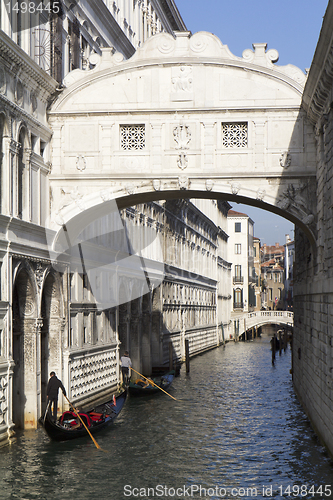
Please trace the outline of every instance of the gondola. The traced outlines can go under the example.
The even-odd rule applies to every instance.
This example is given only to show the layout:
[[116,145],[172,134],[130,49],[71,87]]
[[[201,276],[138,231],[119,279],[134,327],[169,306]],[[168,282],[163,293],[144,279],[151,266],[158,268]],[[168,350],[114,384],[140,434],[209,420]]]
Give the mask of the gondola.
[[[51,439],[55,441],[65,441],[88,436],[87,431],[73,411],[65,411],[58,419],[56,422],[52,421],[48,412],[45,418],[43,416],[40,420],[46,432]],[[119,414],[123,407],[126,400],[127,391],[125,390],[115,398],[115,401],[112,399],[86,412],[79,412],[80,417],[81,417],[92,435],[108,427],[115,419]]]
[[155,378],[151,380],[157,385],[149,384],[147,380],[138,383],[132,382],[129,383],[128,388],[129,394],[133,396],[139,396],[158,393],[163,393],[160,389],[167,390],[171,385],[175,376],[175,371],[171,371],[159,377]]

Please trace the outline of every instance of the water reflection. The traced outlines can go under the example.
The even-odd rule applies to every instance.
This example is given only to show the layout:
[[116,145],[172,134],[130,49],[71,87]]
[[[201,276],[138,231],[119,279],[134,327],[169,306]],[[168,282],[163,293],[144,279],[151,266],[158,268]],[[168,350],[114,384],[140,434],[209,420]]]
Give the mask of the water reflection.
[[[257,488],[262,499],[262,488],[271,486],[274,498],[281,498],[278,488],[296,484],[317,485],[330,483],[333,476],[332,464],[325,450],[318,441],[294,394],[290,374],[290,351],[281,354],[272,368],[269,335],[251,342],[231,344],[191,360],[191,373],[187,376],[183,371],[170,390],[177,401],[163,395],[141,399],[129,398],[122,413],[112,428],[95,437],[107,453],[97,450],[89,438],[67,443],[51,443],[42,430],[22,433],[11,447],[1,450],[0,463],[2,472],[0,498],[5,499],[89,499],[93,497],[113,499],[135,498],[134,493],[141,498],[170,498],[174,488],[186,488],[196,485],[206,488],[226,488],[229,494],[223,498],[252,498],[242,491],[231,496],[231,488]],[[157,484],[169,488],[166,495],[156,490]],[[172,498],[183,498],[184,489]],[[208,498],[220,498],[215,492]],[[199,492],[192,497],[200,498]]]

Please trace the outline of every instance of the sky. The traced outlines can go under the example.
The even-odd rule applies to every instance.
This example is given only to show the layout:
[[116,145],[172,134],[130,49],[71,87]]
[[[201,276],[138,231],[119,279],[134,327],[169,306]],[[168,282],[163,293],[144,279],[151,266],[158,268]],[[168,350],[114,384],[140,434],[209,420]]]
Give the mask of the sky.
[[[200,31],[207,31],[216,35],[230,50],[236,56],[241,57],[245,49],[252,49],[252,43],[267,43],[267,49],[276,49],[279,53],[278,65],[292,64],[304,71],[310,67],[319,36],[324,16],[329,0],[239,0],[235,1],[225,0],[175,0],[179,11],[186,25],[187,29],[193,33]],[[281,244],[285,243],[285,235],[289,234],[292,240],[294,236],[294,225],[289,221],[268,212],[245,205],[237,204],[232,204],[234,210],[247,213],[255,223],[254,234],[261,239],[261,243],[272,245],[277,242]]]

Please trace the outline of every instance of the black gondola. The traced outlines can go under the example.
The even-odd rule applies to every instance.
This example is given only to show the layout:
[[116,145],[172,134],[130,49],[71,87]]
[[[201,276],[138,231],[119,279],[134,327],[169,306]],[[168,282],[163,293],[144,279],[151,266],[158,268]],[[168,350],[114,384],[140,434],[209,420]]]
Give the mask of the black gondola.
[[[73,411],[65,411],[56,422],[52,421],[48,412],[45,419],[41,418],[40,420],[46,432],[53,441],[65,441],[75,439],[81,437],[89,437],[87,431]],[[86,412],[79,412],[80,417],[81,417],[92,435],[108,427],[115,419],[119,414],[123,407],[126,400],[127,391],[124,391],[115,398],[115,402],[113,399],[95,407],[95,408]]]
[[132,382],[129,383],[128,388],[130,395],[138,396],[158,393],[160,392],[162,393],[161,389],[166,390],[170,387],[173,381],[175,375],[175,371],[171,371],[160,377],[152,379],[156,385],[150,384],[149,385],[148,380],[136,383]]

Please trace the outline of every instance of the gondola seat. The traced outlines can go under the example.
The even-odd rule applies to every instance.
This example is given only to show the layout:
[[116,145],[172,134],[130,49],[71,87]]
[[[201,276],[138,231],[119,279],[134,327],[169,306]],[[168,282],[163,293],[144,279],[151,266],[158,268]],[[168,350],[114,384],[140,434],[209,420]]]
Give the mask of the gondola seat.
[[[65,411],[62,415],[60,419],[60,423],[62,424],[66,421],[70,421],[71,425],[77,425],[75,424],[80,423],[82,422],[78,422],[78,418],[75,412],[69,411]],[[80,417],[87,427],[90,427],[92,424],[91,420],[88,414],[83,413],[79,413]]]

